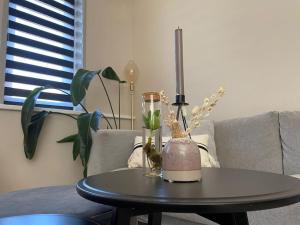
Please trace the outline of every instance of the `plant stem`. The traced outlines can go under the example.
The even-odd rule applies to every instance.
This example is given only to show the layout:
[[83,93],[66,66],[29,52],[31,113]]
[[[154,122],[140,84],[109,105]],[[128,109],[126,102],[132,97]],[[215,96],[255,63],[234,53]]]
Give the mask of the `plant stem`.
[[98,76],[101,82],[103,87],[109,103],[113,116],[114,121],[116,129],[117,129],[117,124],[115,116],[111,102],[111,101],[108,94],[106,87],[104,84],[104,83],[100,75],[97,73]]
[[[58,112],[54,112],[50,111],[49,113],[56,114],[64,115],[72,118],[76,120],[77,120],[77,118],[72,116],[68,114]],[[111,124],[105,115],[102,114],[102,116],[105,120],[111,129],[112,129],[112,125]],[[61,89],[50,87],[53,89],[59,90],[60,91],[68,95],[70,95],[69,93]],[[80,103],[79,103],[80,105],[86,113],[89,113],[87,109]],[[102,82],[101,76],[100,78],[99,74],[98,73],[98,75],[99,77]],[[110,100],[108,96],[108,93],[107,96],[109,100],[110,103]],[[104,84],[102,83],[104,87],[105,88]],[[106,92],[107,94],[107,91]],[[114,117],[114,114],[113,115]],[[114,118],[115,120],[115,117]]]
[[121,83],[119,81],[118,84],[119,82],[118,89],[118,93],[119,91],[118,95],[119,93],[118,99],[119,97],[118,101],[119,107],[118,105],[119,109],[119,116],[118,120],[119,124],[119,129],[121,129],[121,124],[120,120],[121,108],[120,104],[121,94],[120,87]]
[[[147,162],[150,169],[151,169],[152,165],[151,167],[150,153],[151,154],[149,151],[147,155],[146,153],[147,158]],[[150,138],[149,136],[148,139],[147,143],[150,147],[151,149],[152,140],[152,134],[151,134]],[[151,132],[152,133],[152,129]]]
[[71,115],[59,112],[57,112],[49,111],[49,114],[57,114],[66,116],[74,119],[75,120],[77,120],[77,118]]
[[112,126],[107,118],[103,113],[102,116],[105,120],[111,129],[112,129]]
[[[52,89],[56,89],[70,96],[71,96],[69,93],[61,89],[55,88]],[[86,113],[88,113],[88,110],[84,107],[82,103],[79,103],[79,104]]]
[[80,105],[86,113],[89,113],[88,110],[84,107],[82,103],[79,103]]

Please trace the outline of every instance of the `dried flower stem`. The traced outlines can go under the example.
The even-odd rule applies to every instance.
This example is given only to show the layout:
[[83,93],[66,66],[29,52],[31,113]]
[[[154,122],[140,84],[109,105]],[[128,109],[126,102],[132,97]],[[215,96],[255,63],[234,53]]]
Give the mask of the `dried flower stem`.
[[164,119],[164,121],[166,125],[170,129],[172,134],[172,138],[178,138],[185,137],[192,132],[193,129],[200,126],[201,124],[201,120],[202,120],[209,115],[213,108],[224,94],[224,88],[220,87],[217,92],[209,97],[204,99],[202,106],[195,106],[192,111],[191,115],[191,119],[189,121],[189,126],[187,130],[188,131],[183,131],[183,130],[180,125],[176,118],[176,114],[171,105],[170,106],[169,98],[166,96],[164,91],[160,91],[161,102],[165,105],[166,105],[168,110],[167,115]]

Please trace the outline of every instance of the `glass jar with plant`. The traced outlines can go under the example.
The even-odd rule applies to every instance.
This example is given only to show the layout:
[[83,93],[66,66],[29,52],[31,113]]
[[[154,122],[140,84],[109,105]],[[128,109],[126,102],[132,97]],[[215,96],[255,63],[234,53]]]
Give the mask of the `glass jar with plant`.
[[[161,151],[162,142],[161,133],[161,119],[160,121],[161,111],[160,94],[157,92],[147,92],[142,95],[142,109],[144,125],[143,130],[143,165],[150,168],[150,172],[145,175],[152,176],[156,176],[160,174],[161,166],[162,162]],[[147,165],[145,164],[147,160]]]

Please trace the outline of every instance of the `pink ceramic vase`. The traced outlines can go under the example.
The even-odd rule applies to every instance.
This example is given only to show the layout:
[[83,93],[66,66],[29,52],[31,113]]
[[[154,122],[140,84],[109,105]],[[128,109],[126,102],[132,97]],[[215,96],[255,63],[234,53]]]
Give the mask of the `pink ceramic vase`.
[[162,177],[166,180],[172,182],[184,182],[201,181],[201,158],[199,148],[195,142],[188,138],[174,138],[169,140],[165,146],[162,153]]

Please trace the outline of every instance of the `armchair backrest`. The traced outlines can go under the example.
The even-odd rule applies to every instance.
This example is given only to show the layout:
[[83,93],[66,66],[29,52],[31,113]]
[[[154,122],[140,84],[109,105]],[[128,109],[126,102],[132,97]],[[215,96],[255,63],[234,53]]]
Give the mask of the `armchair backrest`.
[[132,151],[135,136],[141,135],[141,131],[133,130],[102,130],[93,133],[93,144],[88,165],[88,175],[93,175],[124,167],[127,167],[127,161]]
[[283,173],[282,162],[282,153],[279,128],[279,116],[278,112],[269,112],[263,114],[245,118],[240,118],[215,122],[215,140],[218,158],[222,167],[240,168],[245,169],[258,170],[279,173]]

